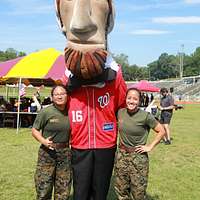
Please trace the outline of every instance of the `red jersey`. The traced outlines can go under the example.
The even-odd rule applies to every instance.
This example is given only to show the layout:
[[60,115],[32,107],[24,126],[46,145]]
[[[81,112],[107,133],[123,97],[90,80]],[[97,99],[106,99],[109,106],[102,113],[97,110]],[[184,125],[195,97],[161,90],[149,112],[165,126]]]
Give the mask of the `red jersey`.
[[117,128],[116,113],[120,107],[124,107],[125,103],[126,85],[124,79],[123,79],[121,70],[119,69],[117,73],[116,79],[112,81],[104,83],[104,85],[96,86],[83,86],[72,92],[69,102],[69,117],[72,131],[71,134],[71,147],[79,149],[89,149],[108,148],[112,147],[116,145],[117,137]]

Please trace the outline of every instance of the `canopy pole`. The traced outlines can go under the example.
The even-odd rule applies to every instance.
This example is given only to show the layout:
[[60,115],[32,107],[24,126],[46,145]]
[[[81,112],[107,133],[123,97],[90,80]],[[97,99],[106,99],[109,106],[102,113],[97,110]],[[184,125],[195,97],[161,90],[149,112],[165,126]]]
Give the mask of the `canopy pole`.
[[7,83],[6,85],[6,101],[8,101],[8,88],[9,90]]
[[18,103],[17,116],[17,129],[16,133],[18,134],[19,132],[19,128],[20,114],[20,93],[21,81],[22,83],[21,78],[19,78],[18,89]]

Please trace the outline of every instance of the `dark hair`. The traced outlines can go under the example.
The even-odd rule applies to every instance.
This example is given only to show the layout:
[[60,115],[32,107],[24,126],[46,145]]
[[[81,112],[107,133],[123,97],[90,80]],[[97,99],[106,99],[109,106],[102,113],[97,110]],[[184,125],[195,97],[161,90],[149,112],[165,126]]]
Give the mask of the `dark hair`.
[[53,96],[54,90],[58,87],[62,87],[66,92],[67,94],[67,91],[66,86],[62,85],[63,84],[59,84],[54,86],[53,87],[51,91],[51,96]]
[[129,88],[126,92],[126,98],[130,90],[131,92],[132,90],[137,92],[139,95],[139,100],[141,103],[141,97],[142,99],[141,95],[141,91],[139,89],[132,87],[133,88]]
[[168,89],[166,88],[161,88],[160,91],[160,93],[166,93],[164,92],[168,93]]

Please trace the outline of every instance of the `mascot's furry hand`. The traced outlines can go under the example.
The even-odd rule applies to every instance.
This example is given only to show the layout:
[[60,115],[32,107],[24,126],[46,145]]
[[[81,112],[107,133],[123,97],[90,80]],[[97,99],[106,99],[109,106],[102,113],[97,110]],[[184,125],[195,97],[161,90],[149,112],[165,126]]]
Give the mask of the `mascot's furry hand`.
[[69,48],[66,48],[65,51],[65,60],[66,66],[72,73],[74,75],[79,79],[90,80],[100,75],[104,72],[106,59],[107,55],[107,51],[106,51],[102,49],[98,49],[93,51],[83,52]]

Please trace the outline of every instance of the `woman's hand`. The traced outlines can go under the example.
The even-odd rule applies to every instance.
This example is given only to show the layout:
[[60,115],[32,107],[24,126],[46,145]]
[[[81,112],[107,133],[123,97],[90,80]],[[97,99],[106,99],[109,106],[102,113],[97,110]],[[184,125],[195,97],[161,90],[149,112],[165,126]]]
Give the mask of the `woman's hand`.
[[154,132],[155,130],[156,136],[153,141],[150,144],[146,145],[148,144],[144,145],[140,145],[136,146],[135,152],[140,153],[149,152],[153,150],[157,144],[158,144],[165,134],[165,131],[163,127],[160,123],[156,123],[158,124],[153,128]]
[[139,153],[142,154],[140,153],[150,152],[152,149],[153,148],[147,145],[139,145],[137,146],[136,147],[135,152]]
[[47,138],[42,141],[43,146],[44,145],[48,148],[52,150],[54,150],[53,145],[52,147],[53,141],[50,139],[52,139],[51,136]]
[[32,128],[32,135],[35,139],[48,148],[52,150],[54,150],[53,145],[52,137],[51,136],[45,139],[42,135],[41,132],[34,128]]

